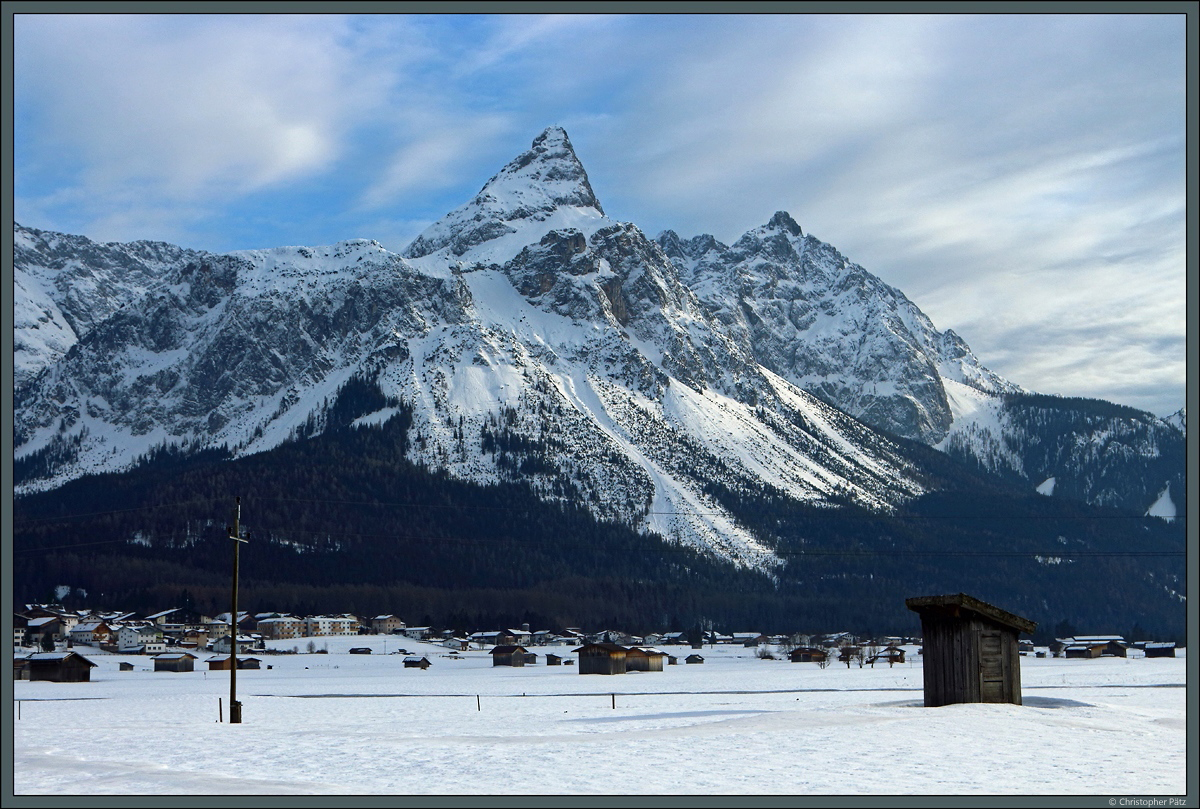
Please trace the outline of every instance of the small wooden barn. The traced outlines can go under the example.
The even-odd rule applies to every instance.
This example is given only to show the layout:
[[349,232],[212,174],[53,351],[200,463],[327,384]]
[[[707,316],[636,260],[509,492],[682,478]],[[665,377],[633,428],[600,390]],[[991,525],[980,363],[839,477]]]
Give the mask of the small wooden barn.
[[1020,658],[1018,651],[1018,634],[1034,632],[1036,623],[965,594],[910,598],[904,603],[921,617],[923,636],[924,703],[926,707],[972,702],[1021,704]]
[[[230,670],[230,655],[219,655],[206,659],[210,670]],[[261,669],[261,662],[258,658],[250,657],[239,657],[237,660],[237,668],[240,670],[252,669],[254,670]]]
[[551,653],[546,653],[546,666],[560,666],[563,660],[561,656]]
[[348,650],[348,654],[368,655],[372,654],[372,649],[369,647],[353,647]]
[[1064,656],[1069,659],[1093,659],[1101,657],[1107,644],[1101,643],[1074,643],[1063,646],[1063,652]]
[[1174,658],[1176,655],[1176,646],[1175,642],[1147,642],[1144,647],[1145,658],[1169,657]]
[[693,654],[685,657],[685,664],[704,664],[704,657],[698,654]]
[[53,652],[35,653],[24,658],[24,666],[19,678],[34,681],[67,682],[90,682],[90,670],[97,665],[76,652]]
[[524,647],[515,645],[500,645],[495,647],[490,651],[493,658],[493,666],[500,666],[523,667],[526,663],[526,650]]
[[178,653],[162,653],[153,657],[154,665],[154,671],[185,672],[194,672],[194,664],[196,657],[186,652]]
[[632,647],[627,650],[626,657],[626,671],[662,671],[666,654],[658,649],[642,647]]
[[130,671],[134,671],[134,664],[122,660],[119,664],[119,671],[123,672]]
[[789,655],[790,662],[814,662],[821,663],[827,661],[827,652],[819,648],[806,646],[796,647]]
[[627,649],[617,644],[609,643],[590,643],[573,650],[579,657],[579,674],[622,674],[626,672]]
[[425,657],[408,656],[403,659],[403,666],[406,668],[419,668],[425,671],[432,663]]

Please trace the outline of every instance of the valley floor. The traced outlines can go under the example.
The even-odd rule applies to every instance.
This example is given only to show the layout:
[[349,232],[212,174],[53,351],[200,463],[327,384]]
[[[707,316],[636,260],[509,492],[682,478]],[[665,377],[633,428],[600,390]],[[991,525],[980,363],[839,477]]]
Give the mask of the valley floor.
[[[411,794],[459,795],[554,794],[896,795],[907,794],[1183,795],[1186,788],[1186,659],[1021,659],[1025,705],[959,705],[924,709],[920,657],[902,665],[866,668],[761,660],[744,647],[704,648],[704,664],[668,666],[661,672],[579,676],[574,666],[546,667],[544,651],[570,656],[568,647],[538,647],[538,666],[493,669],[488,652],[470,651],[455,660],[442,648],[388,636],[374,636],[314,639],[328,654],[265,655],[262,670],[237,673],[243,725],[217,723],[219,708],[228,719],[228,672],[155,673],[150,659],[77,650],[97,664],[90,683],[15,682],[13,761],[16,795]],[[431,659],[429,670],[403,669],[400,647]],[[372,646],[370,656],[345,653],[352,646]],[[276,643],[280,648],[307,647],[302,639]],[[118,671],[120,660],[134,663],[134,671]]]

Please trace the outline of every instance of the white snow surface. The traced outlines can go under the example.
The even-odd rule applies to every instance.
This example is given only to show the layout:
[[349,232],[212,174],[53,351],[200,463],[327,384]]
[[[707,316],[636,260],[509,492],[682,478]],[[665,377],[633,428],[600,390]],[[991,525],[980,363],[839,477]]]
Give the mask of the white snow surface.
[[[393,636],[313,638],[328,654],[259,655],[263,669],[238,671],[237,694],[243,705],[243,724],[218,723],[218,713],[228,720],[228,672],[155,673],[150,658],[75,649],[97,664],[88,683],[15,682],[20,718],[12,723],[12,762],[16,795],[493,794],[1098,795],[1184,795],[1186,788],[1186,658],[1021,659],[1024,705],[967,704],[923,708],[921,663],[912,646],[905,665],[864,667],[763,660],[742,646],[705,647],[703,665],[684,665],[689,648],[667,647],[681,662],[657,672],[580,676],[576,666],[546,667],[546,650],[571,658],[570,647],[535,647],[537,666],[493,668],[488,651],[470,651],[452,659],[445,648]],[[426,671],[403,668],[400,648],[433,662]],[[308,638],[274,642],[281,649],[306,648]],[[372,647],[372,655],[348,655],[353,646]],[[121,660],[135,664],[132,672],[118,671]]]
[[1037,493],[1047,496],[1052,496],[1056,485],[1057,479],[1053,476],[1048,478],[1036,487]]
[[1177,515],[1176,507],[1170,495],[1170,484],[1168,483],[1157,499],[1146,512],[1147,516],[1159,517],[1169,521],[1173,520]]

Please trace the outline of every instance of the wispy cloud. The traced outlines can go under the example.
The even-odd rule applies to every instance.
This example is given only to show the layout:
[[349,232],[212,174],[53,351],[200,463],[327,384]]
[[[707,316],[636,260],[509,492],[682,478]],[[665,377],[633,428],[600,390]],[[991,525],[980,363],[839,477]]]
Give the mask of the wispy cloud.
[[81,164],[75,185],[93,198],[96,211],[110,207],[111,196],[135,185],[147,196],[188,205],[203,197],[249,193],[320,172],[339,158],[348,126],[377,104],[384,87],[376,78],[356,72],[354,55],[342,40],[338,18],[216,17],[174,18],[34,15],[17,17],[18,114],[38,136],[23,143],[33,167],[47,164],[57,154],[71,155]]
[[732,240],[780,209],[918,302],[939,327],[958,330],[986,363],[1029,388],[1081,395],[1126,391],[1129,402],[1160,412],[1182,394],[1185,67],[1183,18],[1169,15],[679,15],[77,16],[18,15],[16,30],[17,216],[35,224],[106,239],[201,235],[226,247],[376,237],[391,245],[465,200],[548,124],[566,124],[606,210],[653,233],[665,227]]

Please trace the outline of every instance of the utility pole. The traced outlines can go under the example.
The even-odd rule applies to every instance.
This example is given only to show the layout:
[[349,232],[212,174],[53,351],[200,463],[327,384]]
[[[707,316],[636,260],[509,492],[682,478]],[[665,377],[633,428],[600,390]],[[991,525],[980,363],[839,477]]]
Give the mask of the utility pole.
[[230,616],[230,723],[242,723],[241,703],[237,700],[236,691],[238,610],[238,584],[240,544],[249,540],[240,533],[240,496],[235,498],[234,520],[232,528],[227,527],[229,538],[234,544],[232,584],[232,606]]

